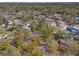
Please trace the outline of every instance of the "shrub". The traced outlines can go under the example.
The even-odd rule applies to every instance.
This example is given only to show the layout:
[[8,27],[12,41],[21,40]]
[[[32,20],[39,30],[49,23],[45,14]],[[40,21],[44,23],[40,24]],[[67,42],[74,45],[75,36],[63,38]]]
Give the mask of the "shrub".
[[58,51],[59,47],[58,43],[54,40],[50,40],[48,44],[48,50],[49,52]]
[[[50,28],[48,28],[48,26],[46,24],[42,24],[42,26],[39,29],[38,31],[39,31],[43,33],[43,36],[44,38],[48,38],[52,34],[52,30]],[[41,23],[40,23],[41,24]]]
[[4,40],[0,40],[0,55],[4,56],[8,56],[6,55],[11,56],[17,56],[21,55],[19,51],[16,47],[10,45],[10,41],[5,39]]
[[20,45],[20,50],[22,54],[23,55],[36,56],[40,56],[41,54],[42,53],[35,48],[38,46],[38,43],[34,41],[27,46],[24,44]]

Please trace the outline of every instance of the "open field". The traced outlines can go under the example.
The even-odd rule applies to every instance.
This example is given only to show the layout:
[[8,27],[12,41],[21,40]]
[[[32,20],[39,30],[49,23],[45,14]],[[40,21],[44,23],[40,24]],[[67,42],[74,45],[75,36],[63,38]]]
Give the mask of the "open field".
[[[58,3],[23,3],[19,2],[21,3],[0,3],[0,55],[3,56],[79,56],[79,3],[76,2],[72,3],[73,2],[69,3],[68,2]],[[70,28],[73,27],[74,29]]]

